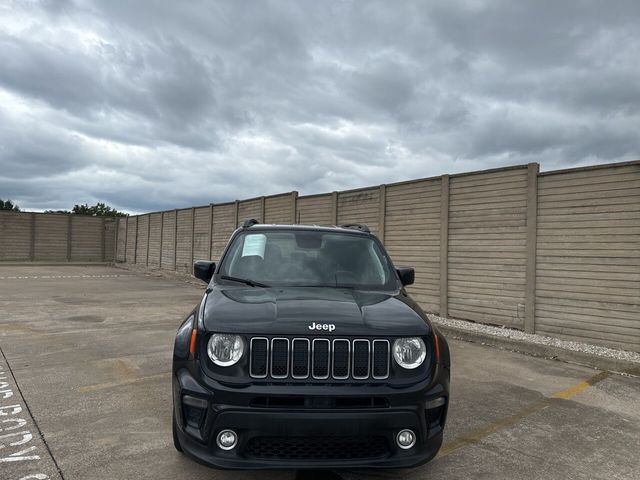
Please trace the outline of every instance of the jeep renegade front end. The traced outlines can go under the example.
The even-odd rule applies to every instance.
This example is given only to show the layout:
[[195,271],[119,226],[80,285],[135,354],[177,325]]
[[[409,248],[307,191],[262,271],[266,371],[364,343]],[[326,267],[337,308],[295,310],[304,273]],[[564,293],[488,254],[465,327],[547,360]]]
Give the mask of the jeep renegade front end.
[[194,274],[209,284],[201,301],[179,328],[175,340],[173,362],[173,426],[175,447],[200,462],[227,469],[409,467],[425,463],[434,457],[441,446],[449,399],[450,360],[447,343],[403,287],[414,282],[413,268],[395,268],[380,241],[363,225],[337,227],[262,225],[249,220],[233,234],[218,265],[207,261],[195,262]]

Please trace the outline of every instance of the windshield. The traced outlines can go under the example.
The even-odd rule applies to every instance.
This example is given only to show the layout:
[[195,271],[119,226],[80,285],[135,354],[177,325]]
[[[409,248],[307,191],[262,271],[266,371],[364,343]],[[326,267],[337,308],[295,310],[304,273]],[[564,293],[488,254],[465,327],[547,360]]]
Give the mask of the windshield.
[[384,255],[377,243],[371,237],[355,234],[316,231],[261,231],[243,232],[235,238],[223,260],[218,273],[223,276],[247,280],[271,286],[341,287],[368,290],[390,290],[398,288],[398,282],[386,255]]

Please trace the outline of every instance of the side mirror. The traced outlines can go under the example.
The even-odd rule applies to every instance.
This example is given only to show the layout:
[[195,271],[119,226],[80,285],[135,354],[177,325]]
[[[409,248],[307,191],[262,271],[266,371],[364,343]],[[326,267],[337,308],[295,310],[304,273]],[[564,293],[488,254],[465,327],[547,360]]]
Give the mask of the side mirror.
[[411,267],[404,267],[402,268],[398,268],[397,271],[403,286],[407,286],[413,284],[415,280],[415,269]]
[[195,277],[207,283],[210,281],[213,276],[216,266],[215,262],[203,260],[198,261],[194,262],[193,273]]

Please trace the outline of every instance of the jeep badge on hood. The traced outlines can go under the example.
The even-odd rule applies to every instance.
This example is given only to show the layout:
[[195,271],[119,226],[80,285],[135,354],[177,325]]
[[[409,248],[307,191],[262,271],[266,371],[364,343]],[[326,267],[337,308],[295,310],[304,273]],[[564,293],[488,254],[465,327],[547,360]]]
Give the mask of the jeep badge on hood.
[[314,322],[310,325],[307,327],[311,330],[323,330],[327,331],[332,332],[336,329],[334,324],[317,324]]

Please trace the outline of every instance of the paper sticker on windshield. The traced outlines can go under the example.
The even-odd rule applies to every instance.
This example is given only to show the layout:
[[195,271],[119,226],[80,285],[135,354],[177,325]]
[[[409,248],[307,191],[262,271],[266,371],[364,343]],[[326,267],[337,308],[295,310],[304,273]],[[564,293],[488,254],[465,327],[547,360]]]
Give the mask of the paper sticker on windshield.
[[266,235],[262,234],[250,234],[245,236],[244,245],[242,253],[242,257],[251,256],[259,256],[264,259],[264,255],[266,243]]

